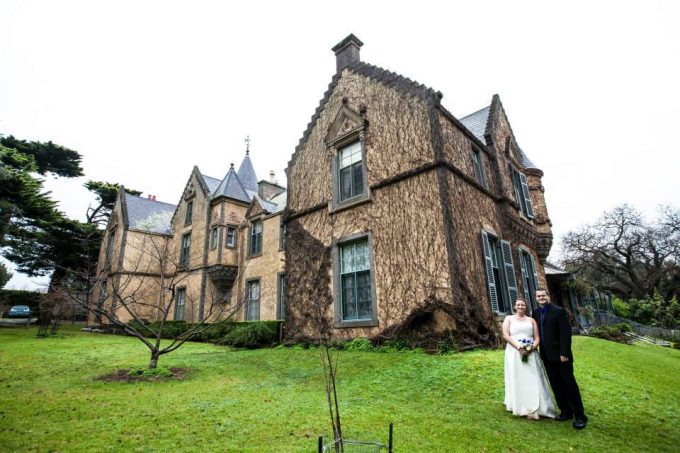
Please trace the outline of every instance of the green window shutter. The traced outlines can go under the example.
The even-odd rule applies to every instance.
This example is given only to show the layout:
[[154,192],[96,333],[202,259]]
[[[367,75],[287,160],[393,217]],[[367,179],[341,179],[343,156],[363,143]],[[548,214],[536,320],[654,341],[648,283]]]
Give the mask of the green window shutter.
[[501,241],[501,249],[504,266],[506,285],[509,298],[510,307],[509,311],[511,311],[517,298],[517,285],[515,275],[510,242],[506,241]]
[[525,259],[524,254],[521,248],[518,248],[518,253],[520,260],[520,264],[522,276],[522,279],[525,301],[531,301],[530,293],[530,289],[528,286],[529,278],[529,274],[527,268],[527,264]]
[[482,240],[483,252],[487,277],[487,282],[492,311],[499,311],[497,288],[493,272],[493,265],[490,244],[488,234],[484,231],[481,232]]
[[519,173],[520,178],[521,182],[521,187],[524,200],[525,204],[526,211],[525,213],[529,219],[534,217],[531,202],[528,186],[526,175],[522,173]]
[[529,256],[533,273],[532,274],[534,284],[534,288],[538,289],[539,288],[538,279],[537,267],[533,255],[529,254],[528,256]]

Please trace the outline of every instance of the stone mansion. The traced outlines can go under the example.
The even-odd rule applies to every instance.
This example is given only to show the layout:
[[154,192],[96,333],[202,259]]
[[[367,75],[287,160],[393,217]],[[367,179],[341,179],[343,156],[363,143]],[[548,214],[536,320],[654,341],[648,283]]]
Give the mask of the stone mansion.
[[[442,105],[442,93],[360,60],[361,41],[351,34],[335,46],[336,71],[290,159],[286,172],[289,187],[283,188],[272,179],[258,179],[247,149],[237,171],[233,164],[221,178],[210,177],[194,167],[176,205],[134,196],[121,189],[100,251],[98,274],[102,289],[97,295],[98,303],[120,310],[114,298],[116,282],[124,278],[140,303],[136,315],[153,321],[155,314],[151,301],[164,287],[164,274],[171,269],[174,276],[169,319],[192,321],[204,319],[214,306],[235,306],[235,320],[285,320],[284,333],[290,340],[316,337],[322,332],[338,338],[385,337],[410,329],[487,332],[492,339],[496,316],[510,312],[515,298],[522,297],[534,304],[534,289],[547,284],[543,265],[553,242],[541,178],[543,174],[520,148],[498,95],[492,96],[490,104],[467,116],[458,119]],[[145,243],[168,261],[145,258]]]

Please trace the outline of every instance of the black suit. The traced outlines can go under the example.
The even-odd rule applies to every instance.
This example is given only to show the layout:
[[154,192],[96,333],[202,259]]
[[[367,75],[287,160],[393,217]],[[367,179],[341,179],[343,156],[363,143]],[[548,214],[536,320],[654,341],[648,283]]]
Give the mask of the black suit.
[[[549,303],[545,314],[541,317],[541,308],[535,309],[533,316],[539,326],[540,346],[540,355],[545,367],[558,406],[564,415],[573,415],[578,419],[586,419],[581,398],[580,391],[573,374],[573,357],[571,349],[571,329],[566,311],[562,308]],[[560,355],[568,358],[568,362],[561,362]]]

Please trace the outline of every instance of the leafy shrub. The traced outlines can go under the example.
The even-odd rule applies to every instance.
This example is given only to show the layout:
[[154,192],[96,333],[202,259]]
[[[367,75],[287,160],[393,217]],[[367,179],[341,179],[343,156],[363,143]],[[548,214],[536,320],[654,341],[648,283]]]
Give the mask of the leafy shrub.
[[630,318],[630,307],[628,303],[617,297],[612,298],[612,306],[615,314],[620,317],[626,318]]
[[616,323],[618,324],[605,325],[593,328],[589,331],[589,335],[607,340],[614,341],[622,343],[630,343],[629,339],[623,334],[631,331],[630,325],[623,323]]
[[277,322],[270,322],[262,321],[260,322],[248,322],[240,323],[234,327],[225,335],[223,339],[218,341],[218,344],[223,344],[245,348],[255,348],[274,345],[277,340]]
[[675,296],[669,301],[664,300],[660,294],[656,292],[653,297],[639,300],[633,299],[628,301],[630,309],[630,319],[640,323],[670,329],[676,329],[680,324],[680,304]]
[[359,337],[352,340],[344,344],[344,349],[348,351],[361,351],[366,352],[371,351],[375,351],[376,349],[372,343],[367,338],[363,338]]

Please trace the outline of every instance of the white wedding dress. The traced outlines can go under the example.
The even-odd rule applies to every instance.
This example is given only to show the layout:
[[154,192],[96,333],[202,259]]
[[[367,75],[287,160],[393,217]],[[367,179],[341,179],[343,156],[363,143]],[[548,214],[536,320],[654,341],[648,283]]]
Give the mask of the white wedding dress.
[[[545,417],[554,418],[557,414],[551,395],[546,375],[538,351],[529,354],[527,362],[522,362],[520,352],[508,343],[505,353],[505,398],[504,402],[507,410],[518,416],[526,416],[532,418]],[[531,318],[525,317],[523,321],[513,317],[510,322],[510,335],[514,340],[527,339],[533,339],[533,323]]]

